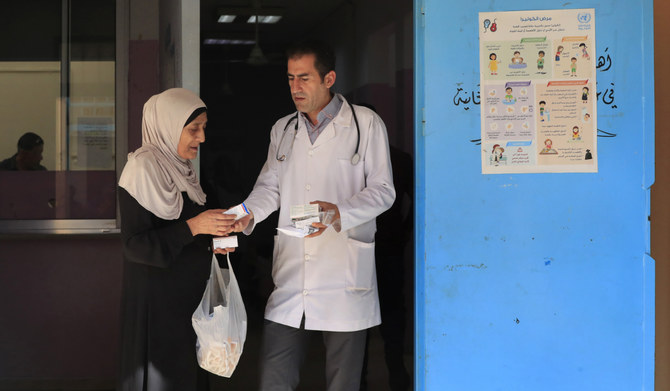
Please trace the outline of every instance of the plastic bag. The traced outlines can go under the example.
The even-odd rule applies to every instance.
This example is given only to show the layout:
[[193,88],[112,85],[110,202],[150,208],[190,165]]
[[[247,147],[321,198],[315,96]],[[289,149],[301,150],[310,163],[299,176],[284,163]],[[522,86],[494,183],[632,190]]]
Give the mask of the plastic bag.
[[209,280],[202,299],[192,316],[192,325],[197,336],[196,351],[198,363],[204,369],[219,376],[230,377],[235,369],[242,353],[247,331],[247,317],[241,294],[228,256],[228,269],[221,269],[215,256],[213,255]]

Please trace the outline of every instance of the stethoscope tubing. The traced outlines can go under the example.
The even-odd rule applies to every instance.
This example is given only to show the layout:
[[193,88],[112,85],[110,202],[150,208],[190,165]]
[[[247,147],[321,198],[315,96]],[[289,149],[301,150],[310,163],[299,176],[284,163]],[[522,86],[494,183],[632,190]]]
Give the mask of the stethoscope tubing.
[[[276,159],[281,162],[286,160],[286,154],[279,155],[279,150],[284,140],[284,137],[289,126],[294,120],[295,122],[294,128],[297,133],[299,122],[299,116],[300,112],[298,111],[287,123],[284,128],[282,136],[276,155]],[[355,111],[351,103],[347,102],[351,109],[356,127],[357,131],[357,144],[355,152],[351,159],[351,164],[355,165],[359,162],[360,158],[358,151],[359,151],[360,141],[360,130],[359,125]]]

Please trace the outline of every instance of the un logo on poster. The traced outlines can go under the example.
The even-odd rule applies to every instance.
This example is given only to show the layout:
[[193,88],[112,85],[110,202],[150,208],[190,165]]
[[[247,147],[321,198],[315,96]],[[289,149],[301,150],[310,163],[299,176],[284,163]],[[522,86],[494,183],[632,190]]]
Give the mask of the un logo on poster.
[[589,13],[579,13],[577,17],[579,22],[582,23],[589,23],[591,19],[591,14]]

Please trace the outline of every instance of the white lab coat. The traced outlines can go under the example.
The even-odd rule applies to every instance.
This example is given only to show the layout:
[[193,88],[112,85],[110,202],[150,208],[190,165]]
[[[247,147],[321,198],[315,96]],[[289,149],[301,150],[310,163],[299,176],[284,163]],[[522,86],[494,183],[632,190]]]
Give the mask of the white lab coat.
[[[386,128],[380,117],[365,107],[355,106],[360,130],[359,163],[353,166],[351,159],[356,148],[357,132],[351,109],[343,97],[339,96],[343,101],[340,111],[326,127],[312,146],[302,118],[289,156],[283,163],[277,160],[277,150],[287,123],[295,114],[280,119],[273,125],[267,160],[250,195],[244,202],[254,215],[254,219],[244,232],[249,235],[255,225],[280,207],[279,226],[288,226],[290,206],[305,204],[318,200],[337,204],[341,217],[341,230],[338,234],[331,225],[321,236],[313,238],[297,238],[282,234],[275,236],[272,273],[275,288],[266,304],[265,319],[298,328],[304,311],[306,329],[334,331],[356,331],[372,327],[381,323],[374,258],[375,218],[391,206],[395,198]],[[289,126],[294,127],[295,119]]]

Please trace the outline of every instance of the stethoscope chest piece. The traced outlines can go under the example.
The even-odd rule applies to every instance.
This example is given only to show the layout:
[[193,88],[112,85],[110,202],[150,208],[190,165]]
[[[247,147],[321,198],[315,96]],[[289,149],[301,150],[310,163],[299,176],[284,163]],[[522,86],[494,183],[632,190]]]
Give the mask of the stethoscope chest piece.
[[351,161],[352,165],[357,165],[360,160],[360,155],[357,153],[356,153],[352,156]]

